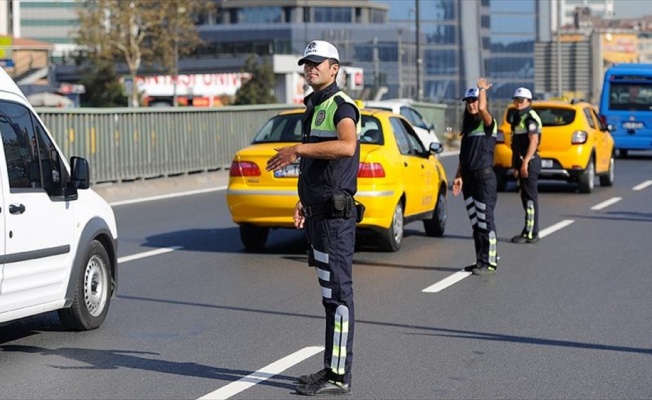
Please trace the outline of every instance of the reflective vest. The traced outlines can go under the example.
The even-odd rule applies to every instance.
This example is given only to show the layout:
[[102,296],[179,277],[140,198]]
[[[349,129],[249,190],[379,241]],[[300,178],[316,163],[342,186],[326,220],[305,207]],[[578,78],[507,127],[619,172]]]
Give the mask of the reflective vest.
[[[339,105],[343,101],[352,104],[357,107],[354,101],[347,95],[343,91],[339,91],[319,105],[315,107],[313,118],[311,122],[310,137],[317,138],[327,138],[332,139],[337,138],[337,129],[334,120],[335,113]],[[361,131],[361,118],[359,118],[356,125],[356,131],[359,137]]]

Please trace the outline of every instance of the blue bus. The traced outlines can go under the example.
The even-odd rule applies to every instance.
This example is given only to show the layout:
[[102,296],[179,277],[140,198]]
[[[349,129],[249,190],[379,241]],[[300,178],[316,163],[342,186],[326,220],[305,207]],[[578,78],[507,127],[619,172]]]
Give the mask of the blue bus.
[[600,117],[603,123],[608,126],[615,141],[615,147],[618,151],[620,157],[626,157],[629,150],[647,150],[652,149],[652,64],[615,64],[606,71],[599,106]]

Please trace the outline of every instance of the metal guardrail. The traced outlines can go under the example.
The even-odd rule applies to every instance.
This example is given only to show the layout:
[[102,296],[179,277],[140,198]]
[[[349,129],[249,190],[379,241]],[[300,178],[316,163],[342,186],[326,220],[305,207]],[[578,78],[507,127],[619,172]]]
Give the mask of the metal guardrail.
[[[249,144],[255,134],[269,118],[284,110],[295,109],[297,105],[286,104],[280,105],[232,106],[208,109],[186,108],[110,108],[106,109],[86,108],[70,109],[36,108],[37,112],[67,158],[73,155],[86,158],[90,162],[92,184],[104,182],[120,182],[201,172],[228,168],[235,152]],[[436,123],[441,136],[445,130],[444,115],[446,107],[441,105],[416,102],[415,107],[431,122]]]

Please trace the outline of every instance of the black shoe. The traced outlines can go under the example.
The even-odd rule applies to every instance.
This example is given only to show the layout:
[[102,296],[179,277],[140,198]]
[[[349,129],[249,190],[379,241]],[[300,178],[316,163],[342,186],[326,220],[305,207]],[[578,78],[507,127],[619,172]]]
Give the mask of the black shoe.
[[309,396],[324,395],[343,395],[350,394],[351,390],[348,384],[339,383],[335,383],[324,378],[318,380],[304,385],[297,385],[296,390],[297,394]]
[[471,271],[473,275],[488,275],[495,274],[496,270],[496,268],[492,266],[480,266],[482,267],[477,267],[475,268]]
[[473,264],[468,266],[467,266],[463,268],[463,271],[470,272],[472,272],[473,269],[477,268],[477,264]]
[[531,238],[524,234],[520,234],[522,235],[517,235],[512,238],[511,242],[519,244],[528,243],[534,243],[539,242],[540,238],[538,234],[533,235],[533,237]]
[[324,379],[326,375],[328,370],[325,368],[315,373],[304,375],[299,376],[298,380],[299,384],[304,385],[312,383],[319,380]]
[[535,243],[539,241],[540,239],[539,235],[537,234],[531,238],[527,238],[526,242],[529,243]]

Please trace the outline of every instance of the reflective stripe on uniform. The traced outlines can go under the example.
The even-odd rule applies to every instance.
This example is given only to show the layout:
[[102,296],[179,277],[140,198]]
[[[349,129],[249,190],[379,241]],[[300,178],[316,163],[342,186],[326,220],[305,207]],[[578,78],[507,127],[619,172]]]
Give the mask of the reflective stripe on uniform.
[[328,253],[326,253],[316,250],[313,246],[313,251],[315,260],[325,264],[329,264],[329,257]]
[[489,265],[495,267],[497,266],[497,241],[496,234],[494,231],[490,231],[489,234],[489,242],[488,261]]
[[532,200],[528,200],[527,202],[526,209],[526,233],[528,238],[531,239],[533,238],[533,232],[535,216],[535,211],[534,204]]
[[324,281],[330,281],[330,272],[319,268],[316,268],[319,279],[323,280]]
[[348,339],[349,327],[349,311],[347,307],[343,305],[337,307],[334,317],[334,332],[332,354],[331,363],[330,367],[333,373],[340,375],[345,375],[345,364],[347,352],[346,344]]

